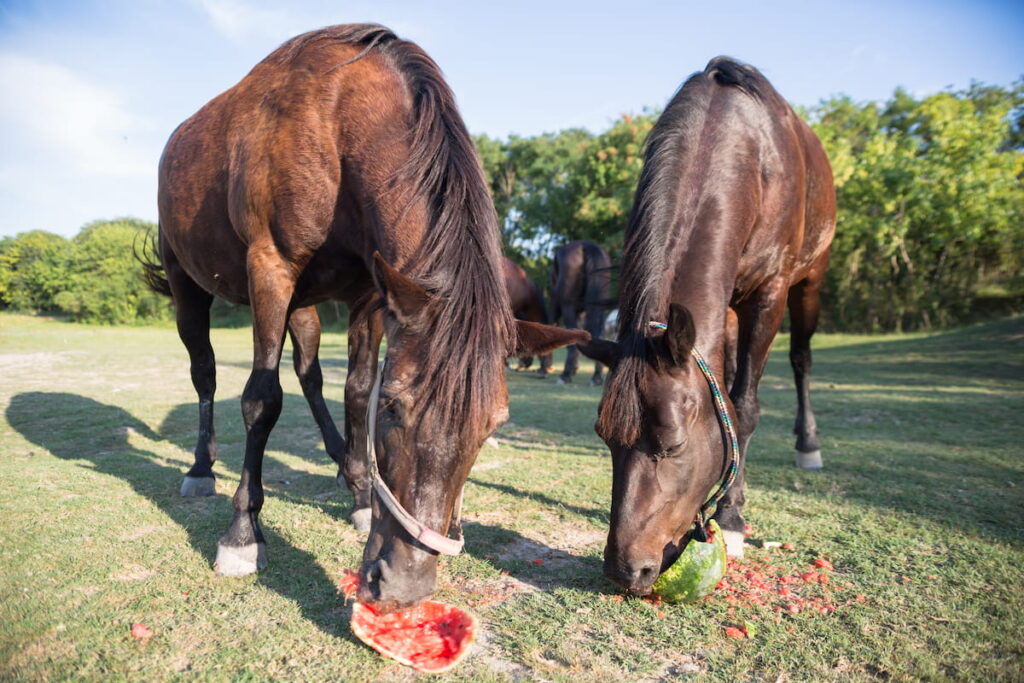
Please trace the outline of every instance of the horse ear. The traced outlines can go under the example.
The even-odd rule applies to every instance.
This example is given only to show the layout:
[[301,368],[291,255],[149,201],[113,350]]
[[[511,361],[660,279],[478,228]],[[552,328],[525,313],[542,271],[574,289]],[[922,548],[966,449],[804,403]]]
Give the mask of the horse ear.
[[403,274],[386,262],[379,252],[374,252],[374,278],[385,296],[387,307],[395,316],[400,325],[407,325],[434,299],[425,289]]
[[510,355],[516,356],[535,355],[543,355],[563,346],[576,343],[586,342],[590,340],[590,334],[583,330],[575,329],[571,330],[538,323],[516,320],[516,338],[514,346],[510,351]]
[[687,364],[690,358],[690,350],[694,347],[695,337],[695,329],[692,315],[684,306],[673,303],[670,307],[666,331],[664,335],[664,341],[672,361],[677,366],[681,367]]
[[621,347],[617,342],[603,339],[599,339],[581,344],[577,344],[577,347],[582,354],[611,368],[617,364],[621,356]]

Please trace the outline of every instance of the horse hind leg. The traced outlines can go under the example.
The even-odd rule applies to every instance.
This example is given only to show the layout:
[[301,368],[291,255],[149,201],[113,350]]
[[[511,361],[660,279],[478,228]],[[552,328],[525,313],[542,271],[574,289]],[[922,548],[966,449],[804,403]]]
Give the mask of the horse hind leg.
[[253,313],[254,354],[252,371],[243,391],[241,405],[246,431],[246,446],[240,481],[232,500],[234,517],[224,536],[219,540],[214,570],[222,576],[241,576],[254,573],[267,564],[266,544],[258,519],[264,500],[262,481],[262,466],[266,443],[282,409],[283,394],[279,378],[279,366],[291,298],[294,291],[294,272],[273,249],[250,248],[248,255],[249,295]]
[[823,465],[816,421],[810,402],[810,378],[812,363],[810,343],[818,322],[820,307],[820,277],[809,277],[790,288],[788,298],[791,326],[790,361],[793,369],[797,395],[797,414],[793,432],[796,436],[795,453],[795,464],[804,469],[821,469]]
[[194,462],[182,481],[180,495],[188,497],[207,496],[215,494],[215,477],[212,467],[217,455],[217,445],[214,426],[214,396],[216,388],[216,372],[214,352],[210,340],[210,307],[214,298],[194,282],[172,258],[164,258],[175,307],[178,333],[189,355],[191,379],[198,397],[199,407],[199,425],[197,441],[194,451]]
[[319,346],[322,330],[318,314],[314,305],[294,310],[288,318],[288,328],[293,347],[293,362],[295,371],[306,399],[323,438],[326,452],[334,462],[341,466],[344,458],[345,444],[330,414],[323,396],[323,377],[318,355]]

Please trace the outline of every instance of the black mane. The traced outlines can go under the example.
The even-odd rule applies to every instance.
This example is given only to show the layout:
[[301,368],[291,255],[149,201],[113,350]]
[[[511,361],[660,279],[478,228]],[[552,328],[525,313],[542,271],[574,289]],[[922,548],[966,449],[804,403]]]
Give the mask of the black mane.
[[692,222],[680,197],[681,179],[699,164],[700,138],[709,122],[707,112],[716,88],[736,88],[760,100],[775,91],[757,69],[727,57],[715,57],[705,69],[690,76],[675,93],[649,135],[646,145],[645,160],[626,233],[623,255],[619,305],[621,360],[610,378],[600,409],[601,431],[627,444],[639,435],[641,408],[638,394],[646,364],[652,360],[647,323],[653,320],[662,321],[667,309],[667,294],[662,287],[666,274],[673,266],[669,259],[679,241],[687,238]]

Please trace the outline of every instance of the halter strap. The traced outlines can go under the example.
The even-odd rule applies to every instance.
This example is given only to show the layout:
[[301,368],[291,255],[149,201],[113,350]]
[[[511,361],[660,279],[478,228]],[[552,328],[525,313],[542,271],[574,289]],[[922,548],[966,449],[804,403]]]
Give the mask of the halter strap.
[[[386,361],[380,361],[378,368],[378,373],[372,389],[367,410],[367,457],[373,490],[390,513],[411,536],[423,545],[441,554],[450,555],[458,555],[465,545],[460,522],[455,523],[457,538],[450,538],[427,527],[410,514],[401,504],[380,475],[375,450],[376,418],[380,392]],[[462,490],[460,490],[456,503],[455,517],[458,521],[461,517]]]
[[[727,471],[724,478],[714,493],[709,496],[698,512],[695,520],[697,528],[694,536],[704,537],[697,540],[706,540],[705,529],[710,510],[717,507],[718,502],[723,498],[729,488],[734,482],[737,474],[739,449],[738,440],[735,428],[727,409],[723,394],[715,377],[704,358],[696,348],[691,348],[690,352],[706,380],[715,401],[717,416],[728,437],[726,458],[728,463]],[[654,329],[667,330],[667,323],[655,321],[649,321],[648,326]]]

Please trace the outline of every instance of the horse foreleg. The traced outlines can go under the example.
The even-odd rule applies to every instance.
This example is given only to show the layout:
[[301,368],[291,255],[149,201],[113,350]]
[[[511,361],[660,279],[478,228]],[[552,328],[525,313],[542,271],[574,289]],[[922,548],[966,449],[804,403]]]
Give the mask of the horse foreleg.
[[213,297],[194,282],[177,263],[171,255],[164,257],[166,271],[174,300],[178,333],[189,355],[191,379],[199,400],[199,425],[197,441],[194,452],[194,463],[183,479],[180,490],[181,496],[206,496],[215,494],[215,478],[212,467],[217,455],[217,446],[214,424],[214,395],[216,387],[216,373],[214,352],[210,340],[210,309]]
[[323,396],[323,377],[318,355],[321,332],[320,320],[315,305],[293,310],[288,320],[288,327],[293,347],[293,358],[294,368],[306,399],[324,440],[325,449],[329,456],[341,467],[344,458],[345,444],[329,412]]
[[728,555],[742,558],[745,522],[742,513],[744,502],[745,464],[749,443],[760,419],[760,407],[757,392],[771,346],[785,310],[784,283],[780,280],[768,284],[740,305],[736,310],[738,321],[735,374],[729,396],[736,411],[738,439],[740,448],[736,479],[719,503],[714,517],[724,532]]
[[349,364],[345,390],[345,428],[346,450],[341,473],[354,499],[350,520],[358,531],[369,531],[372,512],[370,506],[370,482],[367,461],[366,443],[367,435],[367,407],[372,387],[376,377],[378,352],[383,332],[383,324],[380,311],[374,308],[368,297],[353,306],[350,315],[349,334]]
[[251,247],[248,254],[249,294],[253,315],[254,354],[252,371],[243,391],[241,405],[246,431],[245,454],[239,484],[233,498],[234,517],[225,535],[220,539],[214,568],[217,573],[226,576],[240,576],[253,573],[265,566],[267,561],[265,543],[258,519],[264,500],[262,481],[262,465],[267,439],[281,412],[283,396],[279,378],[279,366],[290,302],[294,289],[294,270],[288,267],[273,247]]
[[790,359],[796,385],[798,409],[794,429],[796,437],[795,454],[796,466],[806,469],[821,469],[823,465],[815,418],[810,401],[810,378],[812,362],[810,343],[818,322],[820,307],[820,287],[824,270],[824,263],[819,267],[817,263],[808,277],[795,285],[789,290],[788,301],[791,325]]

